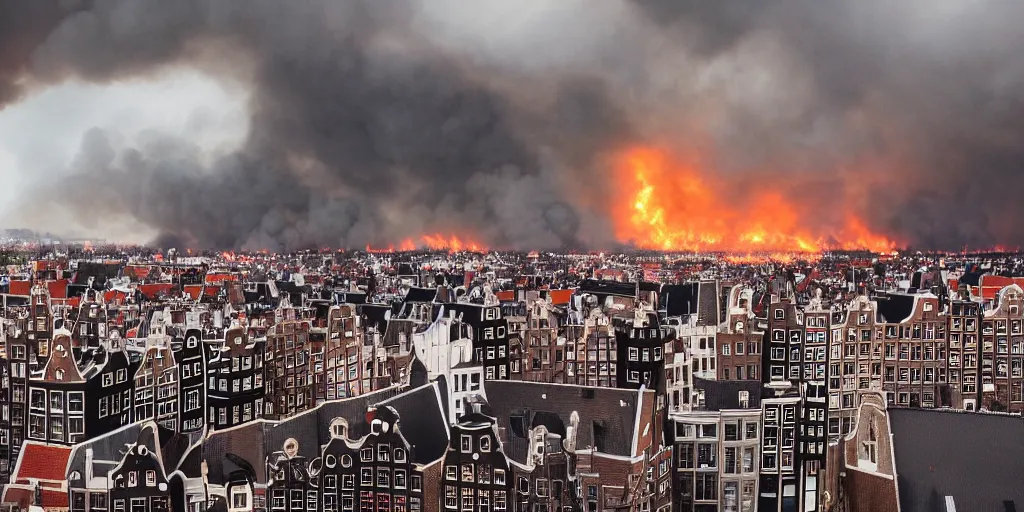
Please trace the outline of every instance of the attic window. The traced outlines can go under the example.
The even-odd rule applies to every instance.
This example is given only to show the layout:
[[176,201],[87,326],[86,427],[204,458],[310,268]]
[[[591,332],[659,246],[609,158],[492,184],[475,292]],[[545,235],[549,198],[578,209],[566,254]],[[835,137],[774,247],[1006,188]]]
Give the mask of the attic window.
[[933,310],[933,304],[930,302],[925,302],[923,306],[923,310],[926,312],[929,312]]

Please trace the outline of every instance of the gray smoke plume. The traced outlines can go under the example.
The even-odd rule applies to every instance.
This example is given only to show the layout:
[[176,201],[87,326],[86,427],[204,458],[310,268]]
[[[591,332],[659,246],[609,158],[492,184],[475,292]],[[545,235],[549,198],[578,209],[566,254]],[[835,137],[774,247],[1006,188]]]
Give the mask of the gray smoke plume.
[[723,2],[690,0],[526,1],[302,1],[127,0],[59,1],[9,0],[0,4],[0,109],[48,85],[72,79],[103,83],[187,66],[247,88],[250,132],[241,150],[212,158],[186,137],[151,131],[127,142],[100,128],[87,132],[65,178],[42,183],[24,196],[59,195],[60,207],[94,216],[128,216],[163,233],[157,243],[199,247],[288,249],[305,247],[383,245],[427,233],[468,233],[488,246],[519,248],[613,245],[609,205],[626,200],[610,181],[609,157],[626,146],[646,144],[704,154],[711,172],[732,183],[736,201],[766,183],[823,213],[813,222],[828,222],[836,206],[854,210],[875,228],[921,248],[1024,243],[1016,192],[1024,186],[1024,61],[1023,3],[994,1],[956,2]]

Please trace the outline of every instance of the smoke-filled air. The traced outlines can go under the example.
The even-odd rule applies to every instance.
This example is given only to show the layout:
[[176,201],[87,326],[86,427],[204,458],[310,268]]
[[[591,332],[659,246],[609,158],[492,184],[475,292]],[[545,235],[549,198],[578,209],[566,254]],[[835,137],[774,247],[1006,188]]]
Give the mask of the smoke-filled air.
[[285,250],[316,247],[387,248],[611,249],[625,247],[688,251],[771,251],[816,252],[830,249],[961,248],[1024,243],[1024,29],[1024,3],[1001,1],[759,1],[635,0],[427,1],[7,0],[0,2],[0,115],[65,82],[112,86],[184,70],[212,78],[245,98],[246,132],[233,150],[212,152],[203,143],[202,116],[194,132],[160,130],[159,119],[143,129],[109,124],[84,130],[67,160],[35,178],[25,170],[20,179],[28,185],[3,213],[28,227],[52,218],[76,219],[86,231],[110,219],[127,219],[158,234],[153,243],[178,247]]

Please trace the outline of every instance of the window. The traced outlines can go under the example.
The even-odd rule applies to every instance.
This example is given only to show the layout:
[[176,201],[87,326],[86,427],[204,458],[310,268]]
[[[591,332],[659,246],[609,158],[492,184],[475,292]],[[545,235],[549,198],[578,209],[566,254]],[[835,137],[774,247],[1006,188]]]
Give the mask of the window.
[[494,471],[494,485],[505,485],[505,471],[502,469],[497,469],[497,467]]
[[723,343],[721,346],[723,356],[730,356],[731,354],[731,345],[727,343]]
[[394,487],[400,489],[405,489],[407,484],[406,477],[406,473],[404,470],[396,469],[394,476]]
[[717,500],[717,474],[712,472],[710,473],[696,473],[696,483],[694,497],[695,500],[706,501],[712,501]]
[[461,478],[463,482],[473,482],[473,468],[472,464],[463,464],[461,467]]
[[390,478],[390,471],[386,468],[377,468],[377,487],[390,487],[391,483]]
[[445,469],[445,479],[454,481],[457,480],[457,467],[453,465],[448,465]]
[[744,423],[745,431],[745,435],[744,439],[758,439],[758,426],[757,422],[751,422],[749,421]]
[[734,474],[738,472],[737,447],[725,447],[724,464],[723,472],[729,474]]
[[63,396],[60,392],[50,391],[50,409],[54,411],[63,411]]
[[686,443],[677,446],[676,454],[677,460],[677,466],[682,469],[694,469],[694,450],[692,444]]
[[697,452],[698,452],[697,460],[699,468],[712,468],[717,467],[717,445],[713,443],[699,443]]
[[754,447],[747,447],[743,449],[742,462],[742,473],[752,473],[754,470],[753,464],[754,458]]
[[724,426],[724,441],[735,441],[739,440],[739,426],[735,423],[726,423]]
[[232,488],[232,508],[237,509],[244,509],[248,508],[248,497],[245,488],[236,487]]
[[629,347],[628,352],[629,361],[634,361],[634,362],[639,360],[639,349],[636,347]]
[[481,452],[490,452],[490,438],[485,435],[480,437],[479,442]]
[[396,448],[394,452],[394,461],[400,463],[406,462],[406,451],[402,448]]
[[132,471],[128,472],[128,487],[135,487],[138,485],[137,478],[137,472],[135,471]]
[[547,479],[540,478],[536,480],[536,492],[537,496],[542,497],[548,497],[548,484]]
[[151,470],[146,472],[146,486],[151,487],[156,486],[156,472]]
[[457,487],[448,484],[445,488],[445,495],[444,502],[445,508],[450,509],[456,509],[458,505],[458,500]]
[[461,447],[461,451],[464,453],[470,453],[472,450],[472,440],[471,436],[467,435],[462,435],[460,439]]
[[38,389],[32,389],[30,393],[31,398],[30,403],[31,408],[36,409],[44,409],[46,405],[45,402],[45,391]]

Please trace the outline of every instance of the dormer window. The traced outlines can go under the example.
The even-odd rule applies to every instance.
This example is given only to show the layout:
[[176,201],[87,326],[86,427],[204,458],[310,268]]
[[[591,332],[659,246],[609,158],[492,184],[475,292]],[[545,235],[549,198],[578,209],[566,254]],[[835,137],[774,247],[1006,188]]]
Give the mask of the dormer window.
[[57,369],[55,372],[55,376],[56,380],[60,381],[64,381],[65,371],[62,369]]

